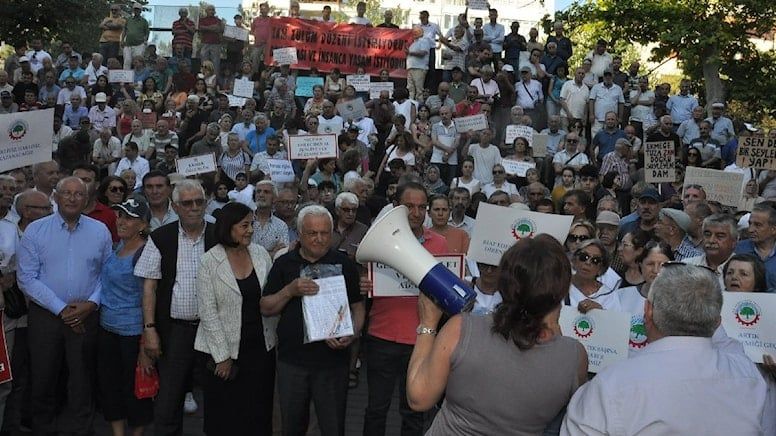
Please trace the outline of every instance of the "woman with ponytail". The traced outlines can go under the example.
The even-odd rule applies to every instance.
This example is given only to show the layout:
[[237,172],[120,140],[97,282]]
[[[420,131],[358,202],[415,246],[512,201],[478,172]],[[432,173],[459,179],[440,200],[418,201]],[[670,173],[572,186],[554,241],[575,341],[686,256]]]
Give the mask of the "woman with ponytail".
[[571,269],[562,247],[555,239],[546,235],[540,235],[533,239],[522,239],[503,254],[499,267],[498,284],[503,300],[492,315],[478,316],[466,313],[454,316],[446,323],[437,336],[436,329],[443,312],[421,292],[418,305],[420,322],[417,339],[409,364],[407,378],[407,394],[409,405],[416,411],[430,410],[446,394],[441,408],[426,436],[483,434],[540,435],[563,410],[578,386],[587,380],[587,353],[578,341],[562,336],[558,322],[562,302],[568,295],[571,277]]

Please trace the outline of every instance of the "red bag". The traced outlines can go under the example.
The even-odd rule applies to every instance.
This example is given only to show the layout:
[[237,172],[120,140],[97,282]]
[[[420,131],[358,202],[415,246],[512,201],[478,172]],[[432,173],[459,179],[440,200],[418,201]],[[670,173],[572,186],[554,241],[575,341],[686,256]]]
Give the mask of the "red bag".
[[159,390],[159,376],[156,368],[152,368],[151,374],[146,374],[138,363],[136,366],[135,383],[134,392],[137,399],[141,399],[152,398],[156,396]]

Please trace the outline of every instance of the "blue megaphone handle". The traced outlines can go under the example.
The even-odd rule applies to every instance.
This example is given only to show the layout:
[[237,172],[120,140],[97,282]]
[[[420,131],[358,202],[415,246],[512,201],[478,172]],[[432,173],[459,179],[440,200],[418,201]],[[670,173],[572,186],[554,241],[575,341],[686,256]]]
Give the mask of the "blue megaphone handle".
[[449,315],[454,315],[464,311],[470,310],[474,303],[476,294],[473,290],[441,263],[438,263],[428,271],[419,284],[419,289],[437,304]]

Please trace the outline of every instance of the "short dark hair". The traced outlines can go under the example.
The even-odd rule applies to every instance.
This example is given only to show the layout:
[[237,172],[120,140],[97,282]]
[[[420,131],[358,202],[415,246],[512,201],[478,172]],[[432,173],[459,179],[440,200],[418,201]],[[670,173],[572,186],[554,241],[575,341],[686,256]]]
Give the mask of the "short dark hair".
[[337,189],[336,185],[332,182],[327,180],[324,180],[318,183],[318,190],[321,191],[325,189],[330,189],[336,192],[338,190]]
[[590,164],[582,166],[579,170],[579,176],[582,177],[593,177],[597,178],[599,176],[599,172],[598,168],[594,165]]
[[71,175],[77,170],[83,170],[88,171],[93,173],[95,177],[95,180],[99,175],[99,170],[96,165],[91,164],[84,162],[78,162],[73,168]]
[[137,143],[133,141],[129,141],[123,146],[129,148],[135,151],[139,151],[139,148]]
[[214,212],[216,219],[215,227],[214,231],[217,242],[223,246],[232,248],[238,246],[238,243],[232,239],[231,234],[232,227],[254,212],[249,207],[242,203],[238,202],[230,202]]
[[395,196],[396,199],[400,200],[405,192],[408,190],[415,190],[423,192],[428,199],[428,194],[425,187],[421,184],[417,182],[410,181],[405,183],[398,186]]
[[142,186],[145,186],[146,181],[151,178],[158,177],[163,177],[165,180],[167,185],[169,186],[171,185],[169,177],[163,172],[158,170],[153,170],[149,172],[142,178]]
[[551,198],[543,198],[536,202],[536,206],[537,210],[540,206],[546,206],[552,208],[553,211],[555,211],[555,204]]
[[119,177],[113,175],[109,175],[102,180],[97,190],[97,200],[101,203],[107,205],[111,205],[108,199],[106,193],[110,184],[113,182],[116,182],[120,184],[124,187],[124,194],[122,200],[127,198],[129,191],[126,181]]

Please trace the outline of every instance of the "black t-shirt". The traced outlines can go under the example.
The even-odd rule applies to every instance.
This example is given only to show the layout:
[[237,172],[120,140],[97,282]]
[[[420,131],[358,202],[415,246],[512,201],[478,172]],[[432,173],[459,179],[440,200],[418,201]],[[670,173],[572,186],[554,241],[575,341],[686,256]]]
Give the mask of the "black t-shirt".
[[[277,259],[269,273],[263,295],[271,295],[278,292],[298,277],[303,276],[313,279],[344,275],[349,303],[353,304],[361,301],[363,297],[360,293],[359,274],[356,263],[348,258],[346,254],[331,250],[314,264],[301,257],[298,248]],[[278,341],[278,360],[299,366],[323,368],[349,364],[349,349],[337,350],[332,349],[323,341],[304,344],[304,324],[300,297],[293,297],[283,309],[277,329]]]

